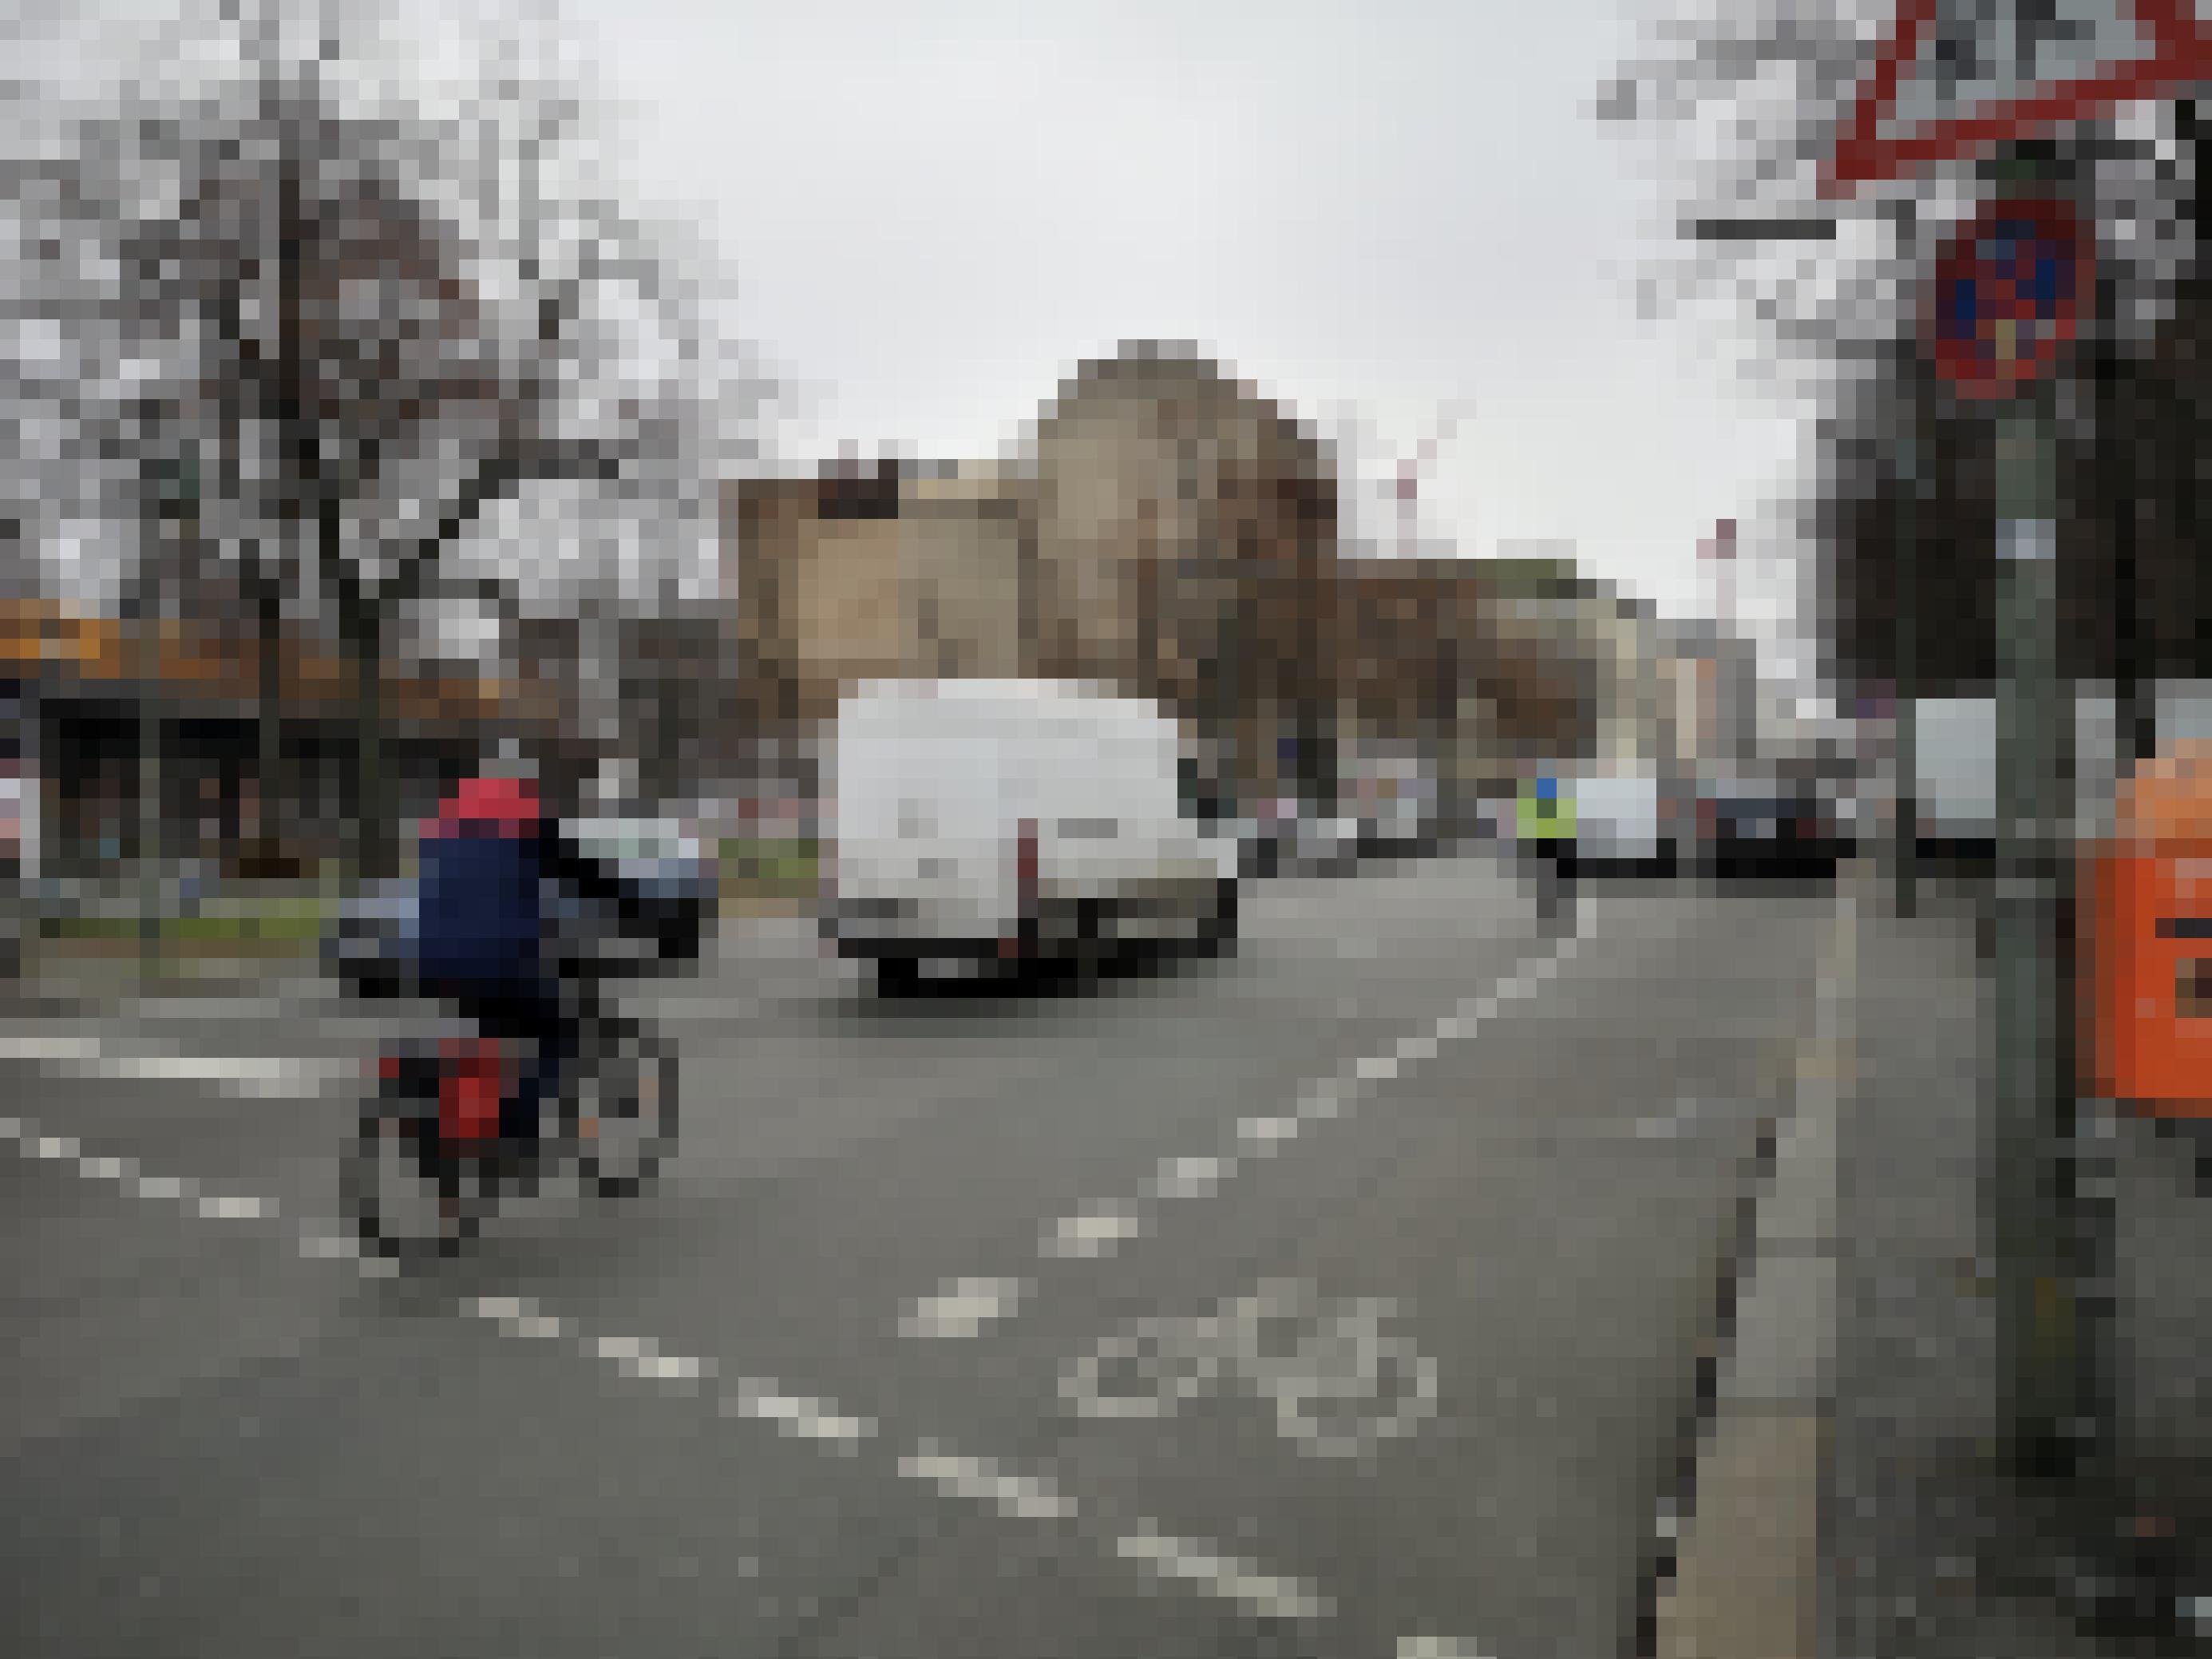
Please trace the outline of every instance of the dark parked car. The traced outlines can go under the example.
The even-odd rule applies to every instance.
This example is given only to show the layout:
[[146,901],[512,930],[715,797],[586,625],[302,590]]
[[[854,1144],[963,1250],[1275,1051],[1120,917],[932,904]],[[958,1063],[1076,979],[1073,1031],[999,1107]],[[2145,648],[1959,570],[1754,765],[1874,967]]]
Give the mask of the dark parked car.
[[1700,831],[1706,861],[1714,873],[1723,876],[1772,874],[1790,875],[1832,873],[1839,860],[1849,853],[1848,840],[1832,806],[1810,791],[1717,790],[1699,802]]
[[[628,976],[696,959],[719,906],[717,863],[701,842],[669,820],[594,819],[563,826],[563,834],[585,874],[580,891],[567,895],[562,924],[563,959],[568,971],[599,976]],[[344,903],[325,935],[322,951],[325,968],[360,995],[379,998],[414,995],[417,938],[417,884],[404,879],[379,884]]]
[[368,997],[403,997],[414,992],[417,916],[416,884],[410,880],[394,880],[376,884],[342,905],[322,943],[324,967],[358,994]]
[[618,975],[690,962],[698,957],[719,907],[719,862],[706,842],[672,819],[607,818],[565,824],[562,834],[586,873],[575,917],[578,963],[584,971]]

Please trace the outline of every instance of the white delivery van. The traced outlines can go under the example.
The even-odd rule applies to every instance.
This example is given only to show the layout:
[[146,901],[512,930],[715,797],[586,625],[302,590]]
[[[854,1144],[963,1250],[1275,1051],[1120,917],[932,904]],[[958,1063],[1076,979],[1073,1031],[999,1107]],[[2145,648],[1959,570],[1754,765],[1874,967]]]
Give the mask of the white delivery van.
[[1996,762],[1997,728],[1995,702],[1987,698],[1921,699],[1916,705],[1917,840],[1923,850],[1930,853],[1987,856],[1994,853],[1997,821]]
[[823,935],[843,956],[874,959],[887,986],[912,981],[925,963],[1020,963],[1041,958],[1096,959],[1131,947],[1174,944],[1225,945],[1236,927],[1237,861],[1234,837],[1210,832],[1185,811],[1182,732],[1150,701],[1112,697],[1070,683],[1008,680],[916,680],[869,682],[842,699],[828,752],[834,853],[824,887]]
[[1661,782],[1655,774],[1641,770],[1589,773],[1574,779],[1571,785],[1575,814],[1574,862],[1577,867],[1659,872],[1673,863],[1674,842],[1662,821]]

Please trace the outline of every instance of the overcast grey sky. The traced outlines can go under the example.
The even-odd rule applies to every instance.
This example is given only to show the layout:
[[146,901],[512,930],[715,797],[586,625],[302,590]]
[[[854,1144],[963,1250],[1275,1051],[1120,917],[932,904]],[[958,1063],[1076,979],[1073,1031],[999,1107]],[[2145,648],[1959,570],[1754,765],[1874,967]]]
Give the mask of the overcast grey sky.
[[[628,169],[647,198],[697,211],[737,271],[740,330],[817,395],[795,448],[829,452],[845,440],[943,458],[988,455],[1012,439],[1076,362],[1136,336],[1192,339],[1318,424],[1358,410],[1381,440],[1362,465],[1383,472],[1448,399],[1468,399],[1473,412],[1438,459],[1428,492],[1428,533],[1485,556],[1505,541],[1571,539],[1590,567],[1679,612],[1699,607],[1694,545],[1718,516],[1753,517],[1792,464],[1796,429],[1739,390],[1688,325],[1637,320],[1632,283],[1660,200],[1628,148],[1588,115],[1594,89],[1636,40],[1628,0],[1364,0],[1359,3],[1005,3],[1003,0],[795,4],[789,0],[568,0],[612,94],[635,104]],[[1379,511],[1362,530],[1391,536],[1396,516]]]

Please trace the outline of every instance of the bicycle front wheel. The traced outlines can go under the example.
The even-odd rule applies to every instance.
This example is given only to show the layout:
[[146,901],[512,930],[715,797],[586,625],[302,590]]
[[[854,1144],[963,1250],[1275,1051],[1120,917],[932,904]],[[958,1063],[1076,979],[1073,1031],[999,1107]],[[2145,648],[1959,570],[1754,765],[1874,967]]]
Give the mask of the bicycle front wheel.
[[579,1164],[583,1176],[604,1197],[625,1197],[635,1194],[656,1176],[661,1163],[675,1148],[678,1116],[678,1069],[673,1054],[649,1033],[631,1026],[602,1032],[580,1068],[572,1109],[581,1146]]
[[1405,1340],[1386,1338],[1376,1343],[1353,1370],[1291,1382],[1277,1388],[1274,1401],[1279,1431],[1312,1455],[1335,1459],[1366,1456],[1384,1443],[1409,1436],[1433,1413],[1437,1398],[1435,1364]]

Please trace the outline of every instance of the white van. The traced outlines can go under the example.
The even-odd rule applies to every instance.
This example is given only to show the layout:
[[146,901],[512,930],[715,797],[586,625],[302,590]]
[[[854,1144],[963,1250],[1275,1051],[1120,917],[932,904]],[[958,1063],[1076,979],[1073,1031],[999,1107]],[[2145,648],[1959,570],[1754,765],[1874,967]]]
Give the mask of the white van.
[[823,935],[844,956],[874,959],[887,986],[912,981],[925,962],[1019,963],[1038,958],[1093,959],[1132,946],[1178,943],[1224,945],[1234,933],[1237,898],[1235,841],[1207,831],[1185,812],[1181,729],[1150,702],[1108,696],[1070,683],[1015,680],[873,681],[843,699],[828,757],[835,852],[824,891]]
[[1674,863],[1674,844],[1662,817],[1662,787],[1656,775],[1648,771],[1625,769],[1591,772],[1571,781],[1575,819],[1574,863],[1578,867],[1644,872],[1662,872]]

